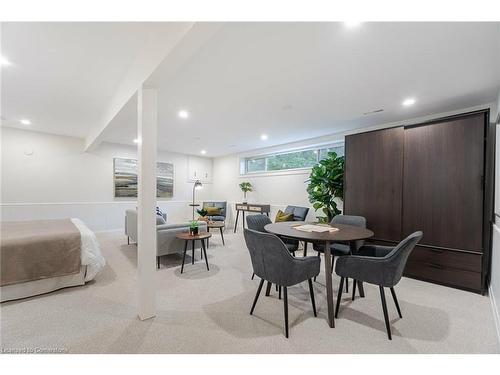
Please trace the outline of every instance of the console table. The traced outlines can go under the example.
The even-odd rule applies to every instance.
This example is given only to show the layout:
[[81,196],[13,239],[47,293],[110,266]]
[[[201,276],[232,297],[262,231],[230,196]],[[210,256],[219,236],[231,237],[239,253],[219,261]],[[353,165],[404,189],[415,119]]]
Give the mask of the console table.
[[270,209],[270,205],[268,204],[255,204],[241,203],[237,203],[235,206],[237,212],[234,229],[234,233],[236,233],[240,211],[242,212],[243,219],[243,223],[242,225],[244,229],[245,227],[245,212],[251,212],[256,213],[265,214],[269,216]]

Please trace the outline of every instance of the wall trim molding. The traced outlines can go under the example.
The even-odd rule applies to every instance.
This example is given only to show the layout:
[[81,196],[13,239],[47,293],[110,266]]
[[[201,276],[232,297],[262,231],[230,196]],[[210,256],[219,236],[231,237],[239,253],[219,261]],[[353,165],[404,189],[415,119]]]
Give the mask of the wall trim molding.
[[491,285],[489,285],[488,290],[488,292],[491,304],[492,312],[494,320],[497,335],[497,339],[500,344],[500,312],[499,307],[496,300],[495,299],[494,294],[492,290]]

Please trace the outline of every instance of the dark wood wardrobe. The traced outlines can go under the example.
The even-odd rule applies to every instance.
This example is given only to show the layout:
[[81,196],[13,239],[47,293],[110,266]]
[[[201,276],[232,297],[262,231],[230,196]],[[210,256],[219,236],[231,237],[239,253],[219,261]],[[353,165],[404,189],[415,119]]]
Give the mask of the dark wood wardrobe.
[[414,231],[423,230],[423,239],[410,256],[405,271],[406,276],[481,293],[485,291],[488,282],[491,241],[491,222],[493,214],[494,127],[489,124],[489,111],[485,110],[439,119],[424,123],[385,129],[347,136],[345,144],[345,168],[344,213],[364,216],[367,220],[367,226],[376,233],[372,241],[383,244],[395,244]]

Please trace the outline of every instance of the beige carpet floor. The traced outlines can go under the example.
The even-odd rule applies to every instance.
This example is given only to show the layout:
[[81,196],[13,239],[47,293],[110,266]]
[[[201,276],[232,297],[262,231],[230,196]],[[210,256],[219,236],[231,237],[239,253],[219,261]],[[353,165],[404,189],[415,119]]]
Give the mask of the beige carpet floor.
[[[126,244],[126,239],[121,233],[108,233],[98,235],[107,264],[103,272],[92,282],[83,287],[70,288],[37,297],[1,304],[1,345],[2,349],[23,348],[62,349],[70,353],[496,353],[500,351],[488,297],[405,278],[396,287],[404,318],[400,320],[388,292],[388,305],[393,331],[393,340],[389,341],[386,336],[378,288],[370,285],[365,286],[366,299],[358,298],[352,303],[345,293],[336,327],[330,330],[326,322],[324,275],[320,275],[314,285],[319,317],[313,316],[306,283],[289,289],[290,339],[283,337],[283,312],[282,303],[273,289],[271,297],[261,296],[253,317],[248,314],[258,283],[257,279],[251,281],[251,265],[242,235],[226,231],[226,246],[222,246],[219,234],[215,232],[209,251],[210,269],[208,273],[197,252],[195,265],[187,264],[184,274],[180,274],[181,257],[176,255],[163,258],[162,268],[156,272],[157,316],[147,321],[137,319],[136,299],[136,246]],[[334,288],[336,294],[339,278],[334,276]]]

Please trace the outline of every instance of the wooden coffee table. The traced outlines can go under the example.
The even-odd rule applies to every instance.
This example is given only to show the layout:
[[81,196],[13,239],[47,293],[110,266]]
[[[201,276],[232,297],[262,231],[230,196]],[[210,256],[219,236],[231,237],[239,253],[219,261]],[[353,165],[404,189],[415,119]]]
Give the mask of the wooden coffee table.
[[207,270],[209,271],[208,261],[206,252],[205,241],[213,235],[207,232],[200,233],[196,235],[191,235],[187,233],[178,233],[175,237],[179,239],[185,241],[181,271],[182,275],[184,266],[188,243],[190,240],[192,243],[192,264],[194,264],[194,255],[195,241],[198,240],[201,242],[202,249],[201,250],[201,257],[203,260],[203,253],[205,258]]
[[[223,230],[225,227],[225,222],[219,221],[215,221],[217,222],[208,222],[207,225],[207,231],[210,232],[210,229],[217,228],[221,231],[220,232],[223,244],[225,247],[225,243],[223,234]],[[207,248],[209,242],[207,238]]]

